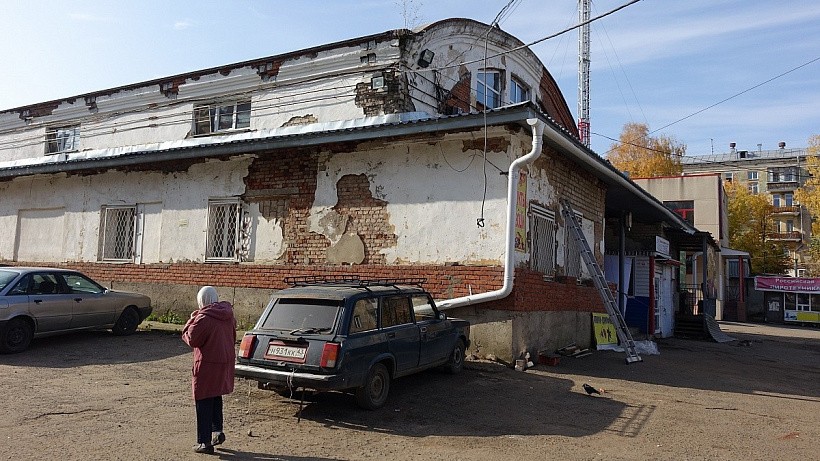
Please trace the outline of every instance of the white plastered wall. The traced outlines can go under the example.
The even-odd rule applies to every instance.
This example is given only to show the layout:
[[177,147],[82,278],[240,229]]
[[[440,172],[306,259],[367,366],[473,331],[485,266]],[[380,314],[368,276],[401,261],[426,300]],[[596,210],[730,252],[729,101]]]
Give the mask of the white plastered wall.
[[[191,166],[188,171],[171,173],[111,171],[97,175],[83,176],[56,175],[47,177],[22,178],[0,185],[0,194],[4,199],[0,204],[0,224],[11,231],[0,234],[0,260],[22,260],[22,256],[34,258],[38,261],[97,261],[100,231],[100,210],[105,205],[138,205],[143,214],[142,263],[204,260],[207,224],[207,207],[209,198],[235,197],[244,193],[244,180],[252,158],[247,157],[228,161],[209,161]],[[257,204],[249,207],[250,218],[256,221],[256,257],[262,259],[276,259],[281,251],[281,223],[267,220],[259,216]],[[43,245],[45,241],[54,243],[34,252],[30,245]],[[24,232],[18,233],[22,222]]]
[[[364,174],[368,177],[372,196],[386,202],[390,221],[398,238],[397,246],[383,250],[388,264],[443,264],[449,262],[481,264],[500,264],[504,254],[504,230],[506,215],[506,175],[500,175],[498,169],[487,163],[487,193],[484,205],[484,228],[479,228],[475,221],[480,217],[484,183],[482,150],[462,150],[462,138],[448,137],[443,140],[429,143],[382,145],[354,153],[340,154],[324,157],[324,171],[319,172],[316,194],[310,217],[310,230],[325,235],[334,243],[345,229],[330,229],[323,223],[339,221],[324,218],[336,212],[332,208],[337,202],[336,184],[342,176]],[[506,172],[511,158],[521,154],[520,148],[510,147],[509,152],[488,152],[486,159]]]

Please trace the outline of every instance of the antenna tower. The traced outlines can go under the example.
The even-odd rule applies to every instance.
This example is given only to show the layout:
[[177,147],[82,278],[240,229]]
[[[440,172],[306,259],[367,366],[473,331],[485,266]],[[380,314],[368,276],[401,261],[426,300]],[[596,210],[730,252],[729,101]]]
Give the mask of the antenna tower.
[[590,18],[591,0],[578,0],[579,22],[584,23],[579,30],[579,68],[578,91],[578,128],[580,140],[585,146],[589,147],[590,143],[589,93],[590,73],[590,26],[587,22]]

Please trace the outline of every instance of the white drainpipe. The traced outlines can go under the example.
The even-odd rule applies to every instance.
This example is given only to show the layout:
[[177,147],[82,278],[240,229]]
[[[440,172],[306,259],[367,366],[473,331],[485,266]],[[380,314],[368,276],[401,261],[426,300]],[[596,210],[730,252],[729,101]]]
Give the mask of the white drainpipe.
[[521,167],[534,161],[542,152],[542,138],[544,131],[544,122],[536,118],[526,120],[533,130],[532,151],[512,162],[508,171],[507,206],[507,219],[505,237],[506,248],[504,264],[504,277],[503,286],[498,290],[446,300],[437,303],[438,310],[450,309],[504,298],[510,294],[513,288],[514,270],[514,249],[518,175]]

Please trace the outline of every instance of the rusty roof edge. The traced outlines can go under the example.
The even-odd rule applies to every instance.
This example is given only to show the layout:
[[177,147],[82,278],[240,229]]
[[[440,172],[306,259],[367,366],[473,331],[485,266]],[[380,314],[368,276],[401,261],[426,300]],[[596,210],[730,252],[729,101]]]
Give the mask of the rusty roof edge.
[[198,78],[207,75],[267,63],[271,61],[291,59],[305,55],[366,42],[376,39],[394,39],[414,32],[404,29],[396,29],[374,34],[353,38],[271,56],[264,57],[177,74],[96,91],[46,101],[42,101],[6,109],[0,109],[0,114],[7,113],[21,112],[29,109],[87,98],[109,95],[123,91],[152,86],[179,79]]

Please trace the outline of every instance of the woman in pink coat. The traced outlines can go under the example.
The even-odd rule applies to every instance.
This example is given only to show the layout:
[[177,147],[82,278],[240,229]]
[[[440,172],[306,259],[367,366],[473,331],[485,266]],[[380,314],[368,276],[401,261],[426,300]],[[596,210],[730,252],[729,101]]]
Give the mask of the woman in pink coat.
[[222,395],[229,394],[234,390],[235,344],[236,322],[231,304],[225,301],[219,301],[215,287],[205,286],[198,291],[197,300],[199,308],[193,312],[183,329],[182,336],[183,341],[193,348],[192,386],[196,409],[197,423],[197,444],[193,449],[198,453],[214,453],[214,445],[222,444],[225,440],[223,429],[223,406]]

